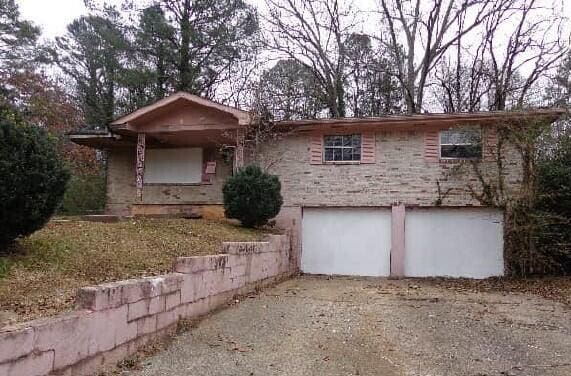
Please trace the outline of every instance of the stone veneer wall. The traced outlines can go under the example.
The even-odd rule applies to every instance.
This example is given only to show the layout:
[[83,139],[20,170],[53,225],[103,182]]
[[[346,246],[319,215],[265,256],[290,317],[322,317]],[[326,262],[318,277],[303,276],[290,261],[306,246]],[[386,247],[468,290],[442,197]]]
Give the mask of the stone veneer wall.
[[[448,192],[442,202],[442,206],[480,206],[479,202],[474,199],[468,187],[470,185],[479,190],[480,184],[469,162],[448,161],[428,162],[424,159],[425,132],[418,130],[377,131],[375,139],[375,164],[328,164],[314,165],[310,164],[310,135],[292,135],[273,143],[262,149],[258,157],[262,166],[268,167],[269,172],[279,176],[281,182],[284,207],[331,206],[357,206],[390,207],[397,202],[408,206],[435,206],[439,197],[437,181],[440,182],[442,194]],[[513,146],[508,146],[504,163],[506,188],[514,190],[519,189],[522,174],[521,159]],[[497,175],[497,164],[494,160],[478,163],[482,173],[492,179]]]
[[[481,206],[471,193],[468,185],[480,190],[480,184],[469,162],[448,161],[430,162],[424,158],[426,130],[410,130],[376,131],[375,136],[375,162],[370,164],[310,164],[310,134],[293,134],[263,146],[255,161],[280,178],[285,207],[330,206],[358,206],[389,207],[397,202],[409,206],[435,206],[440,197],[442,206]],[[130,209],[134,204],[152,215],[151,205],[179,207],[185,205],[198,207],[202,205],[222,206],[222,188],[224,181],[231,173],[231,166],[226,164],[217,156],[219,168],[210,185],[184,186],[172,185],[144,186],[143,202],[135,203],[134,166],[135,150],[113,150],[109,157],[107,209],[109,213],[132,214]],[[505,184],[508,190],[519,190],[522,174],[521,159],[514,147],[508,144],[504,164]],[[480,170],[491,181],[495,181],[497,174],[497,162],[485,159],[479,165]],[[441,185],[441,193],[439,197],[437,182]]]
[[260,286],[270,284],[289,277],[292,273],[289,235],[269,235],[264,242],[223,243],[224,254],[179,258],[175,261],[174,272],[163,276],[129,280],[80,289],[78,293],[78,310],[68,314],[37,320],[0,329],[0,376],[89,375],[114,364],[131,354],[151,340],[172,331],[180,318],[193,318],[201,316],[224,304],[236,295],[245,294]]
[[[232,164],[226,162],[220,153],[213,151],[209,151],[210,157],[205,159],[217,161],[216,174],[210,176],[210,183],[181,185],[177,184],[160,184],[144,185],[143,192],[143,200],[138,202],[136,196],[135,173],[135,163],[136,153],[134,149],[125,148],[110,150],[108,154],[106,212],[112,214],[126,215],[139,213],[131,213],[131,207],[136,204],[147,208],[153,205],[160,207],[187,205],[223,205],[222,188],[225,181],[232,173]],[[157,214],[151,209],[146,209],[147,214]]]

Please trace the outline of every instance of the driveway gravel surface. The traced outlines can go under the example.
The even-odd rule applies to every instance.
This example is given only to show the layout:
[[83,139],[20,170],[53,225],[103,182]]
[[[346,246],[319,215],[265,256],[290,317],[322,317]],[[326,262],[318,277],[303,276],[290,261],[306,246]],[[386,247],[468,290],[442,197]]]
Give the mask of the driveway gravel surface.
[[571,307],[538,296],[509,292],[477,292],[448,288],[421,280],[406,280],[300,277],[263,291],[200,321],[195,328],[175,339],[165,350],[144,360],[140,371],[124,371],[122,375],[142,376],[263,375],[382,375],[419,375],[426,376],[447,375],[486,376],[490,375],[533,376],[571,376]]

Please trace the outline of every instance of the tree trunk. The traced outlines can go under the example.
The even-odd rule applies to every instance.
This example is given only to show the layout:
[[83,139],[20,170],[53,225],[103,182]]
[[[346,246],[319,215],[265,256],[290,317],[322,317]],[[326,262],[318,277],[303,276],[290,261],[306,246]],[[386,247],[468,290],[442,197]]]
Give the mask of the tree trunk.
[[179,81],[177,87],[178,91],[185,91],[192,92],[192,87],[193,81],[191,73],[190,58],[190,47],[191,31],[190,18],[191,0],[184,0],[184,7],[180,19],[180,41],[179,64]]
[[156,84],[154,96],[155,96],[155,100],[159,100],[165,97],[165,85],[166,81],[165,56],[164,48],[159,46],[159,51],[157,55],[156,73],[157,75],[156,80]]
[[337,104],[337,109],[338,117],[345,117],[346,115],[345,91],[345,89],[341,78],[337,78],[336,84],[337,86],[336,92],[337,96],[336,100]]

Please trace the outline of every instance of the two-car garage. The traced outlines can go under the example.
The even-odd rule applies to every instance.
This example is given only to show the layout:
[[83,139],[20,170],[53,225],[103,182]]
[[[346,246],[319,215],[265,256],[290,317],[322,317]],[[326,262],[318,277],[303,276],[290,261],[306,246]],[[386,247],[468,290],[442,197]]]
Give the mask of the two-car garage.
[[301,268],[304,273],[313,274],[370,276],[391,276],[391,257],[395,263],[398,257],[403,264],[403,275],[409,277],[420,277],[439,276],[481,278],[504,275],[503,250],[503,216],[500,210],[481,208],[432,208],[407,208],[404,223],[404,254],[396,255],[394,250],[399,248],[392,243],[399,240],[392,236],[394,223],[391,208],[307,208],[303,209],[302,230],[302,247]]

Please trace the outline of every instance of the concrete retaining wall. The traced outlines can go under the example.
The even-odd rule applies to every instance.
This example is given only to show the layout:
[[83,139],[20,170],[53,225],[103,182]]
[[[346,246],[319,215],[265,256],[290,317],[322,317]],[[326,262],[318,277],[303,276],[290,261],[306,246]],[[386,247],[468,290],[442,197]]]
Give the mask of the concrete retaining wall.
[[166,334],[174,329],[179,319],[199,317],[226,303],[236,295],[248,293],[258,287],[276,282],[291,276],[290,257],[290,241],[287,235],[269,235],[264,242],[223,243],[224,254],[209,256],[179,258],[175,261],[174,272],[163,276],[129,280],[80,289],[78,293],[78,309],[72,313],[20,324],[0,330],[0,376],[90,375],[107,366],[113,365],[153,339]]

